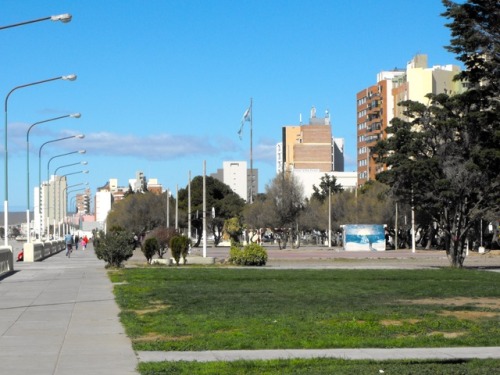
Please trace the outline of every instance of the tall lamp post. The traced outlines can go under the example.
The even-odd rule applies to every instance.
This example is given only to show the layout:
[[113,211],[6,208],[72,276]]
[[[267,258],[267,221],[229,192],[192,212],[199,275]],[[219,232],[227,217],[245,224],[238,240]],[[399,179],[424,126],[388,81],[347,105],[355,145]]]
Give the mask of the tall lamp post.
[[5,235],[5,246],[8,246],[8,137],[7,139],[8,131],[8,100],[11,94],[15,91],[19,89],[40,84],[53,81],[62,79],[63,80],[74,81],[78,77],[74,74],[70,74],[72,75],[61,76],[39,81],[17,86],[10,90],[8,94],[6,95],[4,103],[4,119],[5,117],[4,126],[4,173],[5,171],[4,180],[4,192],[5,196],[4,205],[4,213]]
[[61,119],[68,118],[80,118],[82,114],[78,113],[74,113],[76,114],[71,114],[57,117],[33,123],[27,130],[26,140],[27,148],[26,146],[27,152],[27,159],[26,157],[27,163],[27,209],[26,213],[27,225],[27,243],[30,243],[30,187],[29,180],[30,182],[29,153],[29,135],[32,128],[40,124]]
[[[56,213],[56,181],[59,187],[60,183],[61,176],[59,180],[57,178],[57,171],[60,169],[71,166],[80,165],[86,165],[89,163],[85,161],[74,163],[63,165],[55,169],[53,176],[54,176],[53,185],[54,183],[53,190],[52,208],[53,210],[53,219],[55,220],[57,216]],[[48,216],[50,219],[50,208],[51,206],[50,197],[48,197]],[[88,171],[83,171],[81,172],[75,172],[78,173],[88,173]]]
[[[86,150],[78,150],[76,151],[71,152],[60,154],[59,154],[50,158],[47,164],[47,181],[50,181],[50,171],[49,173],[50,167],[50,163],[51,163],[53,159],[57,158],[74,154],[85,154],[86,152]],[[54,218],[56,217],[55,204],[54,205]],[[53,200],[56,201],[55,196],[55,189],[53,189],[54,191]]]
[[[67,191],[67,189],[73,187],[83,185],[88,185],[88,182],[84,182],[86,183],[81,183],[69,186],[67,186],[62,190],[63,192],[63,196],[62,198],[60,194],[59,201],[60,220],[63,221],[65,215],[64,214],[66,209],[67,199],[66,197],[64,200],[65,204],[63,205],[64,190],[65,191]],[[68,173],[60,177],[62,181],[62,178],[65,178],[67,182],[67,176],[83,173],[83,174],[87,174],[90,172],[87,170],[80,170],[82,171],[71,172],[73,173]],[[61,190],[58,191],[61,193]],[[55,217],[55,212],[54,215]]]
[[[76,213],[79,214],[80,211],[78,206],[78,202],[77,197],[78,199],[78,194],[76,194],[70,198],[69,203],[68,210],[69,210],[73,209],[73,205],[74,203],[74,208]],[[71,193],[77,193],[81,191],[85,192],[84,193],[83,196],[84,201],[83,201],[85,206],[85,197],[89,197],[85,193],[87,189],[88,188],[80,188],[82,189],[78,189],[72,190],[67,192],[68,198]],[[80,217],[78,220],[79,226],[80,224]],[[74,218],[74,213],[73,216]]]
[[74,135],[60,138],[53,140],[48,141],[42,144],[39,149],[39,185],[41,185],[41,153],[44,146],[50,143],[52,143],[69,139],[76,138],[82,139],[85,138],[85,135],[81,134],[77,134],[79,135]]
[[[72,191],[68,191],[69,188],[72,188],[78,186],[84,185],[88,185],[90,183],[86,182],[84,183],[80,183],[72,185],[66,186],[63,190],[62,196],[64,199],[66,203],[67,201],[67,194],[75,191],[79,191],[81,189],[79,189]],[[61,218],[64,223],[64,220],[63,220],[66,212],[62,208],[63,205],[61,203]],[[72,173],[70,174],[81,173],[88,173],[88,171],[82,171],[78,172]],[[64,177],[67,175],[63,176]]]
[[86,150],[79,150],[71,152],[70,152],[57,155],[50,158],[47,164],[47,181],[51,180],[50,179],[50,177],[49,170],[51,161],[56,158],[69,155],[78,153],[81,154],[85,154],[86,152]]
[[56,22],[59,21],[63,23],[68,23],[72,20],[72,15],[67,13],[65,14],[55,15],[36,19],[22,22],[14,24],[4,26],[0,26],[0,30],[21,26],[25,25],[44,21],[49,20]]
[[41,178],[41,153],[44,146],[50,143],[76,138],[83,139],[85,136],[82,134],[77,134],[79,135],[74,135],[60,138],[53,140],[48,141],[42,144],[39,149],[39,204],[39,213],[40,229],[40,238],[41,236],[43,231],[42,218],[42,190],[43,188]]
[[[81,161],[83,162],[80,162],[64,165],[57,168],[56,169],[54,172],[54,175],[57,175],[57,171],[60,169],[71,166],[80,165],[86,165],[89,163],[85,161]],[[75,172],[78,173],[80,172]]]

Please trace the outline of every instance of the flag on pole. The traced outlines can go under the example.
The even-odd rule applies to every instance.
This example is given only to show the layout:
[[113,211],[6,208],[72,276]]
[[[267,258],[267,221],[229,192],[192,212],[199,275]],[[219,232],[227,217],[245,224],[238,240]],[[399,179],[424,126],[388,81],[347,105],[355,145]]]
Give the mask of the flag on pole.
[[244,125],[244,123],[248,121],[248,122],[251,121],[251,108],[248,108],[244,113],[241,122],[241,124],[238,134],[241,140],[242,138],[242,133]]

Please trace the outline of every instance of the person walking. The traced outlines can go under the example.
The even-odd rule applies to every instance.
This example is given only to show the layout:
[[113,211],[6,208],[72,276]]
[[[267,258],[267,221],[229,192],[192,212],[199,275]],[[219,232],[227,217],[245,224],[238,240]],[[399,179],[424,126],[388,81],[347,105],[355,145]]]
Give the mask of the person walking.
[[86,250],[87,244],[89,240],[88,239],[87,235],[83,235],[85,236],[82,239],[82,249],[85,250]]
[[71,254],[72,250],[73,242],[73,236],[69,233],[68,232],[65,236],[66,252],[66,256],[69,258]]
[[75,250],[78,250],[79,241],[79,237],[78,234],[75,234],[74,242],[75,246]]

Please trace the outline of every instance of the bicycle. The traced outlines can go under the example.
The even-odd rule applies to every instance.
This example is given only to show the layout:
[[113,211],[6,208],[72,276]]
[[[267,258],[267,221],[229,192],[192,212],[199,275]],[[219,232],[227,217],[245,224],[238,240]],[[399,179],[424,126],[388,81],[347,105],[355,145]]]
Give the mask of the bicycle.
[[70,258],[72,251],[72,244],[67,244],[66,247],[67,245],[67,250],[66,255],[69,259]]

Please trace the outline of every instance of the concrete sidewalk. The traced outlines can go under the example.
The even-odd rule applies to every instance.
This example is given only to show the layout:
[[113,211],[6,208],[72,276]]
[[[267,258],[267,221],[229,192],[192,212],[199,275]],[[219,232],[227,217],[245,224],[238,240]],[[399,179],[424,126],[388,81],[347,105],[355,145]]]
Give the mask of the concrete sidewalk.
[[100,374],[136,374],[137,358],[118,318],[119,309],[112,294],[112,284],[107,277],[104,262],[97,259],[91,246],[85,251],[73,251],[71,258],[67,258],[63,251],[41,262],[29,263],[19,262],[14,265],[15,273],[0,279],[0,372],[11,375],[20,374],[55,374],[59,375]]
[[272,350],[231,350],[211,351],[189,352],[150,352],[142,351],[138,352],[140,362],[178,361],[196,361],[200,362],[221,361],[252,360],[291,359],[302,358],[306,359],[315,358],[329,358],[359,360],[375,360],[380,361],[387,360],[420,359],[457,360],[495,358],[500,359],[500,347],[460,347],[458,348],[411,348],[389,349],[372,348],[352,349],[294,349]]

